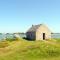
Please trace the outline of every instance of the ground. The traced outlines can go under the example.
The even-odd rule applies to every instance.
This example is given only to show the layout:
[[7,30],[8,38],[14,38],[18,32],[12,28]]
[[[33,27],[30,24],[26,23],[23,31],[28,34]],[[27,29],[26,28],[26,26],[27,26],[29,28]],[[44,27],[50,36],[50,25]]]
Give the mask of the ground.
[[[28,41],[23,39],[19,39],[19,40],[8,42],[10,41],[5,41],[2,43],[0,42],[1,43],[0,46],[0,60],[60,60],[60,38],[59,40],[55,39],[50,40],[36,41]],[[7,45],[7,43],[8,43],[8,44]],[[3,46],[3,44],[4,44],[4,45]],[[5,45],[6,45],[6,46],[5,47]]]

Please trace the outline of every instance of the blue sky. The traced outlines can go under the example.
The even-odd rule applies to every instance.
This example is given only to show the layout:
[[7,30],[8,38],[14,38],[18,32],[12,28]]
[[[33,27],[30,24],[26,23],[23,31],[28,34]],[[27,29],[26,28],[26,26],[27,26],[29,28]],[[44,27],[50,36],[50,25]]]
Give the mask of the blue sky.
[[53,32],[60,32],[60,0],[0,0],[0,32],[4,33],[5,32],[26,32],[29,28],[29,26],[30,28],[33,23],[35,26],[35,24],[39,24],[43,23],[47,25],[51,30]]

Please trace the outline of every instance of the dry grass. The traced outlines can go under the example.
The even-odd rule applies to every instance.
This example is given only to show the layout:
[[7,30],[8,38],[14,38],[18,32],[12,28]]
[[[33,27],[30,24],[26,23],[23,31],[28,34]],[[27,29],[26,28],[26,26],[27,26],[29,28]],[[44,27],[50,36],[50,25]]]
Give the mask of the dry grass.
[[[17,40],[19,41],[15,41],[9,42],[9,46],[2,48],[0,48],[0,60],[9,60],[7,59],[12,60],[60,60],[60,44],[58,44],[58,42],[56,40],[52,39],[53,40],[39,41],[28,41],[21,39]],[[59,40],[59,42],[60,42],[60,41]]]

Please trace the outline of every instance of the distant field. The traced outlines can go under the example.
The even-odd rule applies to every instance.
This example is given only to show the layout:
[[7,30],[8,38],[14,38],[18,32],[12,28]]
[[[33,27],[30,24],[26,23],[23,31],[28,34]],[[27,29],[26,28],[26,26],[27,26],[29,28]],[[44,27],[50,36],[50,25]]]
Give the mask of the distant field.
[[[44,40],[44,41],[27,41],[28,40],[20,39],[15,41],[3,41],[3,42],[0,42],[0,60],[60,60],[60,39],[57,40],[57,39],[47,40],[46,41]],[[7,45],[5,46],[5,45]],[[4,47],[2,48],[2,47]],[[6,47],[7,46],[7,47]]]

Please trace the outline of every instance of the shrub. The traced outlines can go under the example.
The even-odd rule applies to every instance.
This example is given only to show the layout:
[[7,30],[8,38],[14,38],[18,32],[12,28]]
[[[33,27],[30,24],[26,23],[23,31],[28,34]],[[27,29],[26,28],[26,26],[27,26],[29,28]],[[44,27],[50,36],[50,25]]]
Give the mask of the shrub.
[[18,39],[15,37],[13,38],[6,38],[6,41],[11,41],[9,42],[15,41]]

